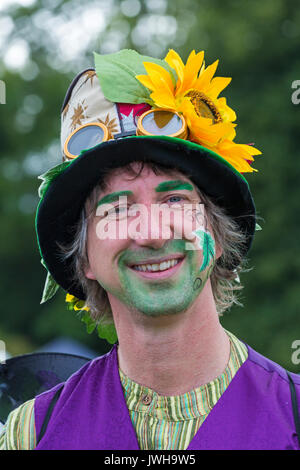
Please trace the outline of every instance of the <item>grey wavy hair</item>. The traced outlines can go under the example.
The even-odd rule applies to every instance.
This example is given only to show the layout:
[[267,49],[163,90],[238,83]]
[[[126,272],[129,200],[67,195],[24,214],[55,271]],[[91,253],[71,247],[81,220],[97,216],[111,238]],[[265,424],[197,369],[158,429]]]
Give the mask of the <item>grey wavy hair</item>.
[[[238,293],[244,288],[239,279],[239,274],[251,270],[246,268],[247,260],[243,255],[243,249],[246,240],[244,234],[240,230],[236,222],[226,214],[224,210],[216,204],[205,194],[197,188],[201,201],[205,206],[207,216],[212,228],[215,242],[221,246],[223,251],[221,256],[217,259],[210,276],[212,290],[218,315],[222,314],[234,305],[244,306],[239,299]],[[87,232],[89,219],[94,216],[100,192],[106,189],[109,183],[109,178],[118,173],[121,168],[104,170],[104,176],[99,184],[95,186],[88,198],[84,207],[81,212],[79,220],[74,230],[74,240],[69,246],[58,245],[63,259],[72,258],[73,279],[74,283],[82,288],[86,295],[85,304],[89,307],[91,318],[98,323],[112,323],[112,313],[107,293],[97,281],[86,278],[85,271],[89,264],[87,253]],[[156,175],[173,174],[177,176],[184,174],[178,170],[157,163],[139,162],[140,166],[137,172],[131,163],[123,167],[133,178],[137,178],[145,166],[149,166]],[[238,267],[231,271],[226,266],[233,264]],[[184,175],[189,178],[189,174]]]

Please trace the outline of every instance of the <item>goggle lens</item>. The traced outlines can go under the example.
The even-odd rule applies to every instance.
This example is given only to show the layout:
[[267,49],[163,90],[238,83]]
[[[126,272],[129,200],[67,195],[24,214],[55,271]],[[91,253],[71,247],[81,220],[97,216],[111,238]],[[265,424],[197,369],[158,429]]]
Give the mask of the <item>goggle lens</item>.
[[168,111],[157,111],[151,112],[145,115],[142,120],[142,125],[146,132],[152,135],[171,135],[176,134],[182,129],[183,125],[182,121],[178,115]]
[[102,142],[104,137],[104,130],[100,127],[96,125],[88,125],[90,126],[83,127],[73,134],[68,143],[68,152],[72,155],[76,156],[80,154],[82,150],[88,149],[93,147]]

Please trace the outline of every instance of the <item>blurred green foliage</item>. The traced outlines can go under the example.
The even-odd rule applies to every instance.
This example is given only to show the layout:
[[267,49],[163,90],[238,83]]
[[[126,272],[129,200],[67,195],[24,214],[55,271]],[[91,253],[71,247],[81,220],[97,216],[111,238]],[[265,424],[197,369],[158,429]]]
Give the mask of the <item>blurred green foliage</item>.
[[24,1],[0,8],[0,78],[6,83],[6,105],[0,105],[0,210],[1,220],[0,243],[0,282],[1,310],[0,335],[12,354],[31,352],[56,336],[70,336],[103,354],[111,347],[94,335],[88,335],[83,324],[66,307],[61,290],[48,304],[39,305],[46,273],[40,262],[34,227],[35,209],[38,201],[37,190],[40,183],[36,177],[61,160],[59,147],[60,109],[67,88],[74,75],[85,67],[93,66],[93,51],[108,53],[124,48],[135,48],[138,52],[162,58],[172,46],[185,60],[192,49],[206,51],[206,65],[220,58],[217,75],[234,78],[226,91],[227,102],[238,114],[238,143],[252,143],[264,153],[252,165],[260,172],[246,175],[251,186],[263,230],[258,232],[249,259],[250,272],[240,278],[245,287],[242,294],[243,308],[236,307],[223,315],[222,324],[261,353],[293,371],[300,372],[300,366],[291,363],[293,341],[300,338],[299,254],[300,224],[298,220],[300,201],[299,185],[300,175],[299,142],[300,106],[292,103],[292,82],[300,79],[300,8],[295,0],[226,0],[184,0],[85,0],[54,0]]

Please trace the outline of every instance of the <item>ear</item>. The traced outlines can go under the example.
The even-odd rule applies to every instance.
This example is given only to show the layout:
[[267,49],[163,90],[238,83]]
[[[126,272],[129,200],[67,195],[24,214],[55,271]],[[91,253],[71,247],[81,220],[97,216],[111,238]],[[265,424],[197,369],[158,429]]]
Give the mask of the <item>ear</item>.
[[90,266],[89,266],[84,269],[84,271],[85,277],[91,280],[96,280],[96,278]]

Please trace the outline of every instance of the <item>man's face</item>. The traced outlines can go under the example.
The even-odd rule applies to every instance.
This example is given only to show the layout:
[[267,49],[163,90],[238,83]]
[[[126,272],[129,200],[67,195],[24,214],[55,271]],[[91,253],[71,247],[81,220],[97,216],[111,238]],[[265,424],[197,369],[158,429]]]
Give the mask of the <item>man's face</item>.
[[97,280],[107,292],[109,299],[113,297],[129,308],[148,316],[169,315],[184,311],[192,304],[202,290],[209,277],[217,257],[221,256],[221,251],[215,244],[210,226],[207,219],[204,206],[193,183],[186,177],[179,173],[157,175],[146,165],[138,177],[132,178],[125,169],[119,169],[110,176],[106,190],[99,194],[97,208],[88,225],[88,237],[87,246],[89,265],[85,273],[89,279]]

